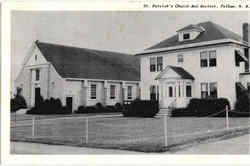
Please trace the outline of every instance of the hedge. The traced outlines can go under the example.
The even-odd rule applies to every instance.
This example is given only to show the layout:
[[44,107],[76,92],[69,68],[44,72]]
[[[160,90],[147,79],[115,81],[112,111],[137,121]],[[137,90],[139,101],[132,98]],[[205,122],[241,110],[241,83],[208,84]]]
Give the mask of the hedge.
[[102,113],[117,112],[121,112],[123,108],[123,107],[120,103],[116,103],[114,106],[108,105],[109,106],[104,106],[100,103],[98,103],[94,106],[79,106],[77,110],[73,112],[77,114],[92,113]]
[[[226,108],[227,105],[229,110],[230,108],[230,104],[228,100],[224,98],[212,99],[198,99],[194,98],[192,99],[191,99],[187,107],[188,108],[176,109],[172,110],[171,115],[173,117],[191,116],[200,117],[211,116],[209,115],[215,114],[221,111]],[[220,115],[216,115],[218,116],[222,116],[221,113]]]
[[137,100],[139,99],[132,101],[131,104],[129,104],[125,105],[125,107],[123,111],[123,116],[128,117],[154,117],[159,111],[159,105],[158,101],[146,100]]
[[38,105],[34,107],[27,111],[27,114],[41,114],[45,115],[50,114],[71,114],[72,112],[67,107],[63,107],[60,99],[49,98],[51,99],[47,99],[43,101],[39,102],[39,104],[36,104]]

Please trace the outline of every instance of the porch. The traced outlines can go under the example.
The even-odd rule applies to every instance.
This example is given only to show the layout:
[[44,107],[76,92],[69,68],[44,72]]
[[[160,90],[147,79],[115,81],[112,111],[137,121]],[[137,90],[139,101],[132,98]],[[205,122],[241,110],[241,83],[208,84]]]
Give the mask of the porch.
[[183,68],[174,66],[167,66],[156,78],[157,81],[158,79],[160,89],[159,94],[160,98],[159,102],[161,111],[162,110],[166,110],[176,108],[181,108],[186,107],[192,97],[194,88],[193,87],[194,77],[185,70]]

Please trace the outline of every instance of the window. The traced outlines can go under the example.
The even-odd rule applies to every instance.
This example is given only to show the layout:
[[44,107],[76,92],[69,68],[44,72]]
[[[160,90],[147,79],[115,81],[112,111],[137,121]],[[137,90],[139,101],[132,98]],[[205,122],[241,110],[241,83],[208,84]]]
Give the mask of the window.
[[191,85],[187,85],[186,88],[186,97],[192,97],[192,89]]
[[170,86],[169,89],[169,97],[173,97],[173,87]]
[[115,94],[116,86],[114,85],[110,85],[110,99],[115,99]]
[[201,83],[201,98],[209,98],[207,97],[212,98],[217,98],[217,84],[216,82],[212,82],[210,83]]
[[183,39],[185,40],[190,39],[190,34],[188,33],[184,34],[183,35]]
[[35,55],[35,62],[37,59],[37,55]]
[[152,85],[151,87],[150,85],[150,100],[156,100],[156,86]]
[[181,97],[181,88],[179,84],[178,89],[178,96]]
[[180,53],[177,57],[177,62],[179,63],[183,63],[184,61],[183,55],[181,54]]
[[90,99],[96,99],[97,97],[97,85],[95,84],[91,84],[90,87]]
[[208,96],[208,83],[201,83],[201,98],[207,98]]
[[235,66],[239,67],[240,66],[240,62],[244,62],[244,60],[241,56],[239,51],[235,50]]
[[211,67],[215,67],[217,62],[216,59],[216,51],[209,51],[209,66]]
[[132,99],[132,86],[128,86],[127,89],[127,99]]
[[36,76],[36,80],[37,82],[40,78],[40,70],[38,69],[35,70]]
[[150,60],[150,72],[161,71],[162,71],[163,67],[163,57],[151,57]]
[[156,57],[151,57],[150,60],[150,72],[155,72],[156,70]]
[[214,50],[212,51],[204,51],[200,53],[200,63],[201,67],[215,67],[217,64],[216,51]]
[[163,57],[157,57],[157,71],[162,71],[163,63]]
[[153,85],[151,86],[150,87],[150,100],[158,100],[159,98],[159,86]]
[[208,59],[207,52],[201,52],[200,55],[200,61],[201,67],[207,67],[208,65]]
[[210,90],[210,94],[209,97],[213,98],[217,98],[217,83],[210,83],[209,86]]

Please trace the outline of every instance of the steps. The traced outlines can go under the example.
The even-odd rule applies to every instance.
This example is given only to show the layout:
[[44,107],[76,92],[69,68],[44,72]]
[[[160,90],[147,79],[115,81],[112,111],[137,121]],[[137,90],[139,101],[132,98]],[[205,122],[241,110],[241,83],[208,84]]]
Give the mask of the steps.
[[168,108],[161,108],[159,112],[157,113],[156,117],[167,116],[171,116],[171,110]]

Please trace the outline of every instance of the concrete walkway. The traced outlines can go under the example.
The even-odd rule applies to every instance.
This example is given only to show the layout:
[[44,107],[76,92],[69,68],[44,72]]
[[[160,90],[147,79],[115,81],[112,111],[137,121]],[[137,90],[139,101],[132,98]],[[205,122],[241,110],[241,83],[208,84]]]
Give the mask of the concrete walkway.
[[137,152],[121,150],[107,149],[98,149],[92,148],[78,147],[59,145],[51,145],[35,143],[19,142],[11,142],[11,153],[14,154],[136,154]]
[[177,154],[250,154],[250,134],[248,134],[243,136],[242,136],[224,140],[220,141],[213,142],[202,144],[185,149],[174,153]]
[[[16,142],[11,142],[11,153],[14,154],[139,154],[141,152],[127,151],[123,150],[107,149],[100,149],[80,147],[75,147],[59,145],[49,145],[36,143]],[[177,152],[171,152],[171,154],[250,154],[250,134],[246,135],[225,140],[208,143],[202,144],[185,149],[182,150]],[[164,153],[169,155],[169,152]],[[156,153],[159,154],[163,154],[161,153]],[[146,153],[149,154],[151,153]]]

